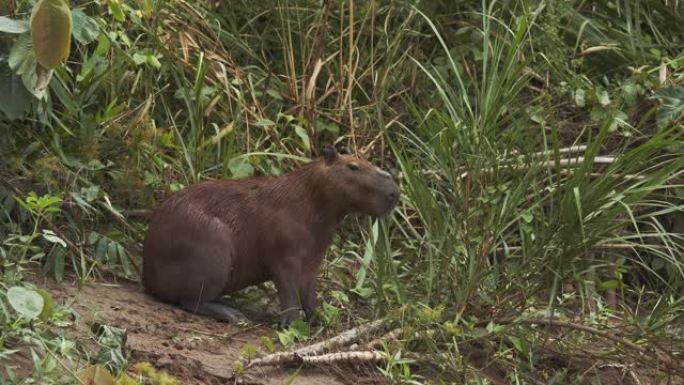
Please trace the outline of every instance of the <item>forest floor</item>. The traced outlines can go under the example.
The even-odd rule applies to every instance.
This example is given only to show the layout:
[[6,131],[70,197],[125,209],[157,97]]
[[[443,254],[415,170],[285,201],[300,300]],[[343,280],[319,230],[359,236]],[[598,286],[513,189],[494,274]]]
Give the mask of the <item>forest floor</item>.
[[[49,292],[57,304],[62,305],[76,314],[71,325],[56,327],[53,331],[83,345],[94,355],[99,347],[93,336],[93,325],[104,325],[126,330],[126,340],[123,351],[131,367],[140,362],[149,362],[157,369],[167,372],[184,385],[207,384],[225,384],[268,385],[274,384],[313,385],[342,385],[359,384],[363,385],[390,384],[373,366],[340,367],[327,365],[316,367],[260,367],[248,369],[242,376],[235,376],[233,370],[246,344],[261,346],[261,337],[275,338],[276,330],[272,327],[277,319],[277,303],[266,294],[261,301],[242,301],[237,305],[250,320],[245,324],[238,325],[219,322],[206,317],[195,315],[158,301],[144,293],[140,283],[107,277],[89,281],[79,288],[77,277],[69,276],[59,283],[37,271],[28,271],[25,275],[28,281]],[[593,367],[594,375],[586,376],[602,384],[639,385],[638,377],[645,378],[655,374],[648,370],[624,372],[616,366],[604,365],[599,369],[585,362],[580,366]],[[18,347],[21,351],[14,355],[10,365],[20,378],[30,376],[35,367],[29,352]],[[506,384],[505,371],[498,369],[485,359],[480,365],[479,373],[495,384]],[[562,359],[557,364],[567,367],[574,365]]]
[[[59,283],[38,273],[27,275],[33,283],[48,290],[58,304],[63,304],[72,309],[80,316],[70,327],[63,328],[62,332],[69,337],[96,347],[91,328],[94,323],[125,329],[127,338],[124,351],[132,365],[138,362],[151,362],[157,369],[164,370],[178,379],[180,384],[215,384],[236,383],[261,385],[290,383],[299,385],[386,384],[386,380],[370,367],[351,376],[348,370],[333,367],[303,368],[297,372],[298,368],[251,368],[237,380],[234,376],[233,369],[245,344],[261,345],[260,337],[275,335],[275,330],[268,326],[277,317],[274,305],[267,309],[241,309],[250,320],[247,325],[234,325],[195,315],[155,300],[144,293],[140,284],[127,281],[103,279],[78,287],[77,280],[71,277]],[[15,370],[26,375],[33,367],[29,354],[19,354]]]

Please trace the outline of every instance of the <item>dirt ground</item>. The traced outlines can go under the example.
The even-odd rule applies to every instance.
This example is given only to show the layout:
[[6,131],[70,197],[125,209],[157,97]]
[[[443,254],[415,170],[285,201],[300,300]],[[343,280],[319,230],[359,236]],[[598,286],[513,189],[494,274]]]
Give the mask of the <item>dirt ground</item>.
[[[268,326],[276,317],[272,310],[264,312],[264,308],[242,309],[250,321],[247,325],[233,325],[194,315],[157,301],[143,293],[140,284],[125,281],[113,282],[92,282],[79,289],[72,278],[59,283],[35,273],[31,278],[34,284],[48,290],[58,304],[65,304],[75,310],[81,318],[74,326],[65,331],[71,337],[84,341],[92,337],[91,327],[94,322],[125,329],[127,333],[125,352],[132,363],[147,361],[159,369],[165,370],[179,379],[181,384],[231,384],[236,383],[261,385],[286,384],[298,368],[252,368],[237,380],[233,374],[234,362],[238,359],[244,345],[248,342],[261,347],[260,336],[275,336],[274,330]],[[302,368],[291,383],[302,385],[387,384],[386,380],[374,373],[372,368],[350,375],[339,368]],[[16,363],[21,371],[21,363]]]
[[[74,278],[67,278],[60,284],[36,272],[27,274],[27,278],[38,287],[48,289],[56,303],[72,309],[80,316],[72,327],[54,328],[56,332],[95,348],[91,327],[97,323],[126,330],[127,339],[124,351],[131,365],[140,362],[150,362],[158,369],[166,371],[178,379],[180,384],[239,384],[260,385],[283,384],[308,385],[389,384],[372,366],[348,368],[324,366],[319,367],[289,368],[278,367],[250,369],[237,379],[233,373],[234,364],[247,343],[261,347],[261,336],[276,337],[275,331],[271,326],[277,319],[277,303],[266,294],[254,292],[260,300],[248,299],[235,304],[251,320],[245,325],[234,325],[195,315],[157,301],[143,293],[141,286],[137,283],[126,281],[115,281],[109,278],[89,283],[79,289]],[[571,367],[579,365],[578,371],[585,373],[587,383],[638,385],[640,381],[632,377],[637,373],[641,379],[650,378],[647,372],[625,372],[620,365],[593,365],[578,357],[570,361],[558,361],[558,357],[551,355],[546,363],[551,367]],[[483,375],[493,384],[506,384],[506,373],[486,358],[469,357]],[[33,365],[29,354],[15,354],[10,365],[21,377],[30,375]]]

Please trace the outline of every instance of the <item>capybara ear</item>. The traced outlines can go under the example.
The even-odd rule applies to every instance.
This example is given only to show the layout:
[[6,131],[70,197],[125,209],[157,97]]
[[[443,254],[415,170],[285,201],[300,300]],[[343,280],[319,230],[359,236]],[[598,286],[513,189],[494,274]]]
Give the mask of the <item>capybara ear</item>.
[[334,147],[330,146],[326,146],[322,151],[325,162],[329,165],[335,162],[338,158],[338,154]]

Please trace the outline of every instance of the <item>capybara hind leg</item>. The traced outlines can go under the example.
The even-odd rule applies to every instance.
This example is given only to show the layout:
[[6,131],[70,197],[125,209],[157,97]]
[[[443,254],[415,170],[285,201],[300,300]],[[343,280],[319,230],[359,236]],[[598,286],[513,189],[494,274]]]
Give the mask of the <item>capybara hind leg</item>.
[[246,317],[238,310],[217,302],[207,302],[198,304],[194,303],[181,304],[180,307],[185,310],[192,313],[207,316],[225,322],[235,323],[246,320]]

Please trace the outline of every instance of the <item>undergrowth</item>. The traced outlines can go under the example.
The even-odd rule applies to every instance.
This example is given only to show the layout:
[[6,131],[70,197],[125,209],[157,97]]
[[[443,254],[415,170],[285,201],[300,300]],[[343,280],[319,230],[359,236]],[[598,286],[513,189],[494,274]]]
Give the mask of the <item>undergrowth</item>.
[[[73,50],[65,66],[57,68],[45,99],[36,98],[23,85],[21,66],[31,59],[25,35],[6,32],[7,19],[0,19],[0,300],[0,362],[28,361],[31,379],[17,377],[10,368],[0,375],[0,383],[77,383],[76,372],[87,364],[103,365],[129,384],[144,381],[124,356],[115,330],[90,336],[105,352],[97,355],[63,333],[79,315],[62,303],[39,315],[51,298],[26,280],[26,272],[40,270],[59,281],[71,274],[83,285],[112,274],[136,280],[140,273],[140,246],[150,208],[171,193],[200,180],[282,174],[305,162],[327,144],[349,149],[400,175],[403,195],[398,209],[386,220],[348,218],[328,254],[322,277],[321,310],[325,334],[340,331],[369,319],[384,318],[399,331],[383,344],[387,362],[376,369],[393,383],[614,383],[618,380],[667,384],[684,379],[684,291],[683,142],[684,14],[680,3],[657,0],[606,2],[508,0],[455,4],[449,1],[248,1],[121,0],[74,2]],[[0,4],[0,15],[26,20],[33,1],[21,0]],[[282,345],[309,338],[309,333],[293,330],[279,334]],[[157,373],[142,365],[148,379]]]

